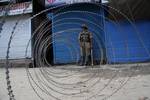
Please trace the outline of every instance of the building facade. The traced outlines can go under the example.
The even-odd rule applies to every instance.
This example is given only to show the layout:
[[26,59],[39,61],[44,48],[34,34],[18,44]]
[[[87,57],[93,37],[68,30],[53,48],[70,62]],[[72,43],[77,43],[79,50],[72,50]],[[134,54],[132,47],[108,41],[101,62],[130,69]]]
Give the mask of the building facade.
[[[14,31],[14,34],[11,43],[10,48],[9,59],[18,59],[25,58],[25,53],[27,46],[28,43],[31,37],[31,19],[30,19],[32,11],[32,6],[31,2],[23,2],[21,3],[17,3],[11,4],[8,13],[7,11],[6,13],[7,5],[4,5],[0,6],[1,11],[0,14],[1,30],[2,28],[0,35],[0,59],[6,59],[7,50],[8,46],[8,43],[10,39],[10,37],[13,31],[13,29],[16,23],[18,23]],[[31,58],[31,45],[29,45],[28,50],[28,52],[27,57]],[[28,7],[27,9],[25,8]],[[26,9],[25,11],[23,10]],[[7,13],[7,15],[5,14]]]

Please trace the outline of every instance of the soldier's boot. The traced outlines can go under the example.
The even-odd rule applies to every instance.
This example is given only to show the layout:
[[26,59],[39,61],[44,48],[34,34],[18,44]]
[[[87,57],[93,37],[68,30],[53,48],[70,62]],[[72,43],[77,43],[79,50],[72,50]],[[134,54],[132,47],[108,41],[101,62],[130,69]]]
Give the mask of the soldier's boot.
[[90,66],[91,64],[91,56],[89,56],[91,55],[87,56],[86,66]]
[[85,56],[81,56],[79,63],[80,66],[83,66],[84,64],[84,62]]
[[88,58],[88,64],[89,66],[93,64],[90,63],[92,63],[91,59],[91,55],[89,55]]
[[85,61],[84,65],[85,64],[87,66],[88,66],[89,60],[89,56],[86,56]]
[[80,57],[77,64],[80,65],[81,61],[81,57]]

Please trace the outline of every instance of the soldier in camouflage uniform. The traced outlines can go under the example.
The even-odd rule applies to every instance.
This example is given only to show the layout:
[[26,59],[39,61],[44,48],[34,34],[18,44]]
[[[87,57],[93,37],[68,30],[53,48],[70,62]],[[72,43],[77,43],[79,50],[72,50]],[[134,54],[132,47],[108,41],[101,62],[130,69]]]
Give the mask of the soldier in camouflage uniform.
[[91,65],[91,56],[92,42],[92,33],[88,31],[88,28],[84,23],[81,28],[82,28],[82,30],[79,34],[78,38],[80,46],[80,51],[81,55],[79,63],[81,66],[86,65]]

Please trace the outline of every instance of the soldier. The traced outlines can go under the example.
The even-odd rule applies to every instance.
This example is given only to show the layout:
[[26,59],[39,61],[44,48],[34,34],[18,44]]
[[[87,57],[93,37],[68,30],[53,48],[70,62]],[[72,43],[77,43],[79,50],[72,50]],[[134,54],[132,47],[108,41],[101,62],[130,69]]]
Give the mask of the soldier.
[[87,25],[84,24],[81,26],[82,30],[79,34],[78,38],[80,46],[80,51],[81,55],[79,63],[81,66],[86,65],[90,65],[91,63],[91,56],[92,42],[92,33],[89,32],[88,29]]

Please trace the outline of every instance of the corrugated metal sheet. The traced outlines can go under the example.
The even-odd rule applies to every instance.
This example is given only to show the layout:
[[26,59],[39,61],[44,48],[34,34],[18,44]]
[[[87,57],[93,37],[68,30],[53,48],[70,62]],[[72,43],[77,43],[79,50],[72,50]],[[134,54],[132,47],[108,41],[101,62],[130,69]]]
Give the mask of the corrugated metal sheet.
[[85,4],[80,5],[78,4],[68,8],[62,9],[62,13],[61,11],[53,16],[53,40],[54,62],[55,64],[62,63],[71,63],[76,62],[79,60],[80,52],[78,40],[78,36],[80,31],[81,31],[81,25],[85,23],[86,24],[89,26],[89,31],[93,33],[94,40],[93,41],[93,51],[95,60],[100,60],[101,56],[100,48],[102,48],[102,51],[104,51],[104,43],[103,24],[103,12],[101,12],[100,8],[90,5],[83,5]]
[[[8,17],[6,18],[6,22],[2,28],[3,29],[1,34],[0,41],[0,59],[5,59],[6,55],[6,51],[8,46],[8,42],[12,31],[13,29],[13,27],[17,21],[18,20],[20,20],[18,25],[15,31],[15,35],[13,37],[12,44],[11,42],[10,55],[10,59],[14,59],[23,58],[25,57],[25,52],[27,45],[28,42],[31,36],[31,22],[29,18],[30,18],[30,15],[26,15],[22,16],[16,16]],[[28,53],[28,57],[31,57],[31,46],[29,46]]]
[[108,62],[113,63],[122,63],[133,62],[137,62],[150,61],[150,29],[149,29],[150,24],[150,20],[137,20],[136,22],[132,23],[132,24],[127,21],[122,21],[116,22],[106,21],[105,26],[106,34],[106,38],[107,56]]

